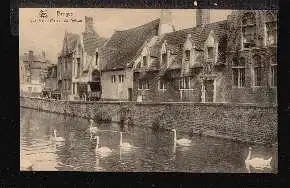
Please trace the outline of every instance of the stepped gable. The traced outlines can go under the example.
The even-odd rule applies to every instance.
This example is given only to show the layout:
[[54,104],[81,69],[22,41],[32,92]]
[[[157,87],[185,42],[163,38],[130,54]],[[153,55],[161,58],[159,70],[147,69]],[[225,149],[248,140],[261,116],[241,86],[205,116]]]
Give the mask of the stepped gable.
[[107,71],[117,69],[125,69],[130,62],[135,58],[137,53],[140,49],[146,40],[150,39],[155,36],[158,30],[160,19],[155,20],[135,28],[130,29],[122,31],[116,31],[112,36],[100,50],[100,57],[102,64],[102,70]]

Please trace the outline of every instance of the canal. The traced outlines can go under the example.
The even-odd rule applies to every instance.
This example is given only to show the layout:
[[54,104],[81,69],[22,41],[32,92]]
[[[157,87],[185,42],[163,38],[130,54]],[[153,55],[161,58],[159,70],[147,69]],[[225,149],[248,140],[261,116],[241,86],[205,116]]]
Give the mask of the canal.
[[[120,132],[119,125],[114,123],[110,124],[106,123],[94,123],[100,129],[97,134],[99,137],[99,147],[109,147],[112,151],[111,155],[103,157],[97,155],[95,151],[96,145],[96,139],[91,139],[89,131],[89,121],[85,119],[38,111],[24,108],[20,108],[20,151],[21,161],[26,160],[33,164],[34,171],[86,171],[131,172],[180,172],[213,173],[219,172],[226,173],[248,173],[245,163],[249,150],[250,145],[252,148],[252,158],[257,157],[261,157],[265,159],[272,157],[271,168],[257,170],[257,169],[250,168],[251,173],[277,173],[278,155],[277,148],[250,144],[241,143],[223,139],[199,136],[190,137],[184,133],[177,132],[177,138],[187,138],[192,140],[191,145],[187,147],[174,145],[173,133],[168,131],[154,132],[148,128],[135,127],[123,133],[122,140],[129,143],[134,146],[132,150],[125,150],[119,147],[120,141]],[[66,140],[60,143],[54,142],[54,129],[57,129],[57,137],[62,137]]]

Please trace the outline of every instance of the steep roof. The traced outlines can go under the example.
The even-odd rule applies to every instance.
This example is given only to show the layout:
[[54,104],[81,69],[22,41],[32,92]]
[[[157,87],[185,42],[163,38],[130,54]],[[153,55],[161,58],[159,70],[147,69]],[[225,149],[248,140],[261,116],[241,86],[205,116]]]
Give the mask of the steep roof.
[[[220,44],[221,49],[222,48],[226,48],[225,43],[226,38],[226,34],[227,20],[223,20],[223,21],[216,22],[208,24],[201,26],[180,30],[166,34],[158,40],[157,41],[151,48],[152,49],[153,49],[159,53],[159,48],[160,50],[162,45],[165,40],[166,40],[167,46],[167,50],[169,50],[171,54],[169,55],[173,57],[169,61],[170,65],[168,67],[162,66],[160,66],[160,74],[163,74],[165,71],[165,69],[172,69],[179,68],[181,67],[183,52],[183,46],[187,38],[187,35],[190,34],[191,36],[192,41],[193,45],[198,49],[196,50],[202,50],[205,42],[210,32],[213,31],[215,35],[217,40]],[[160,63],[160,56],[161,55],[157,56]]]
[[136,53],[144,43],[147,40],[155,36],[158,30],[160,19],[155,20],[135,28],[130,29],[122,31],[116,31],[103,47],[101,48],[100,53],[100,58],[102,65],[102,70],[124,69],[127,65],[136,55]]
[[95,54],[97,48],[101,48],[105,43],[107,39],[103,37],[101,37],[94,31],[90,32],[84,32],[82,33],[83,39],[84,49],[87,54],[91,56]]

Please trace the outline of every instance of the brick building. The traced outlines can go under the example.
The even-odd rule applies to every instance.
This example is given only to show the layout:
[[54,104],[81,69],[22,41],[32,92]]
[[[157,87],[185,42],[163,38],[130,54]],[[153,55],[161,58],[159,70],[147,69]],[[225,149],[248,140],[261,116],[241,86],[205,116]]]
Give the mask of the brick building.
[[74,98],[72,86],[73,72],[73,62],[78,61],[76,62],[81,62],[81,57],[82,49],[80,37],[79,35],[72,33],[70,33],[66,31],[64,37],[63,43],[62,50],[59,56],[58,55],[57,72],[58,70],[57,77],[57,84],[61,94],[61,99],[67,100],[71,100]]
[[47,71],[47,75],[45,81],[45,88],[44,86],[43,95],[44,93],[50,97],[52,97],[52,94],[56,93],[58,88],[57,87],[57,65],[53,64],[49,66]]
[[[131,50],[127,48],[132,46],[130,41],[136,43],[134,38],[129,37],[125,40],[126,37],[115,38],[116,34],[112,36],[111,40],[115,39],[115,44],[125,44],[126,49],[121,49],[125,58],[119,59],[120,55],[106,63],[106,67],[122,67],[117,71],[130,72],[133,76],[132,99],[137,100],[138,96],[145,101],[181,101],[204,102],[227,102],[250,103],[277,103],[277,62],[276,58],[277,38],[277,12],[273,11],[233,11],[226,20],[210,23],[209,10],[197,10],[196,21],[197,25],[195,27],[176,31],[154,34],[143,38],[144,34],[133,29],[123,32],[118,32],[124,36],[128,35],[129,31],[134,31],[139,38],[140,45],[136,45]],[[115,94],[118,90],[118,87],[113,87],[108,84],[108,91],[104,90],[106,98],[126,99],[127,96],[122,98]],[[171,25],[167,13],[165,20],[162,16],[160,23]],[[109,77],[105,77],[106,74],[113,74],[112,68],[108,73],[104,74],[104,81],[108,82]],[[160,31],[161,24],[156,24],[157,31]],[[143,27],[154,22],[152,22],[139,27]]]
[[58,58],[58,87],[61,92],[61,98],[67,100],[77,100],[82,98],[84,99],[94,94],[97,95],[97,91],[100,96],[101,85],[100,82],[100,69],[98,53],[99,48],[103,46],[107,39],[99,36],[93,27],[93,17],[85,17],[85,31],[80,35],[72,33],[65,32],[62,50],[60,55]]
[[171,32],[176,31],[171,22],[171,15],[169,11],[163,10],[161,13],[161,18],[152,21],[143,25],[131,29],[120,31],[116,31],[103,47],[100,50],[100,58],[102,69],[101,77],[102,89],[102,98],[106,100],[132,100],[134,95],[133,76],[134,70],[133,65],[135,61],[139,54],[144,53],[142,50],[146,44],[150,44],[157,40],[160,35]]

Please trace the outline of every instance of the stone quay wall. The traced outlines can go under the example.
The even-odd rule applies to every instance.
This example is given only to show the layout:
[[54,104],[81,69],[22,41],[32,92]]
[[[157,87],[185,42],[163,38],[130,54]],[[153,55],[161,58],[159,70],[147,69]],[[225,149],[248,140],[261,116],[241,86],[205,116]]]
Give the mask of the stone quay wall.
[[85,118],[93,118],[98,120],[115,121],[119,121],[121,116],[124,115],[131,117],[135,126],[152,127],[153,122],[159,122],[160,128],[168,130],[174,128],[181,134],[186,134],[193,130],[207,136],[220,137],[245,142],[265,144],[271,144],[277,141],[277,129],[278,121],[277,106],[265,106],[249,104],[215,103],[200,103],[178,102],[166,102],[162,103],[142,102],[141,103],[124,101],[98,101],[94,102],[82,101],[70,101],[43,99],[38,98],[20,97],[20,107],[29,108],[56,113],[65,114]]

